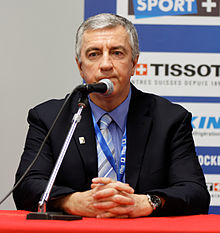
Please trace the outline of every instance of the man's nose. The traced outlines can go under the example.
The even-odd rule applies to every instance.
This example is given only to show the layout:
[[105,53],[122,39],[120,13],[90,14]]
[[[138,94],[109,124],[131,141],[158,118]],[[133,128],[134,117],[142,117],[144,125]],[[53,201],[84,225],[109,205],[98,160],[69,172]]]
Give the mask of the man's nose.
[[110,55],[108,53],[104,53],[101,59],[100,64],[100,69],[106,71],[111,70],[112,68],[112,61]]

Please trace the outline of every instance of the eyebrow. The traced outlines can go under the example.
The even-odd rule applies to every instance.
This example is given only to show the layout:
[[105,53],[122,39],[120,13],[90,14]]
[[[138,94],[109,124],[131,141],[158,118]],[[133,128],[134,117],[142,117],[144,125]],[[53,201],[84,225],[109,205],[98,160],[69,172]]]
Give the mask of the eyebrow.
[[88,48],[86,51],[86,53],[87,53],[94,50],[100,50],[100,48],[94,47],[90,47],[92,48]]
[[124,46],[114,46],[116,47],[112,47],[111,51],[112,50],[122,49],[125,53],[127,51]]
[[[97,51],[102,50],[100,48],[96,47],[90,47],[92,48],[88,48],[86,51],[86,55],[87,54],[91,51]],[[110,50],[114,50],[121,49],[125,52],[127,51],[124,46],[122,46],[118,45],[120,46],[115,46],[111,48],[110,49]]]
[[86,57],[90,51],[99,51],[101,49],[96,47],[92,47],[87,49],[86,49],[85,53]]

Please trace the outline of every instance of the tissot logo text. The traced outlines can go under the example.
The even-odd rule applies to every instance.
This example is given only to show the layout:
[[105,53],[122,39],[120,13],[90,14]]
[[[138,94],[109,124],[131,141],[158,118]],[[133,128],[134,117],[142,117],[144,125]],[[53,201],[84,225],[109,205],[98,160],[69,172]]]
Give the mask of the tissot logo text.
[[178,64],[159,64],[153,63],[155,64],[148,64],[150,65],[144,64],[138,64],[136,70],[136,75],[140,75],[161,76],[170,76],[177,77],[181,76],[190,77],[198,76],[202,77],[206,77],[210,76],[215,77],[220,77],[220,65],[215,64],[211,65],[203,64],[198,65],[188,64],[184,65]]

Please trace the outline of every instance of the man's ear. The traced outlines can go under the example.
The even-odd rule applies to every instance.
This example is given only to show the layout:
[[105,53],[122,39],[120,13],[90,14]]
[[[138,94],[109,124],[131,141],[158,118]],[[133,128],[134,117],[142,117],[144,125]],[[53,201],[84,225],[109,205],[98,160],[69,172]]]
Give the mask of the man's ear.
[[83,79],[83,74],[81,66],[82,66],[82,63],[77,59],[79,58],[75,57],[76,62],[81,76]]
[[133,65],[132,72],[131,76],[133,76],[135,72],[137,63],[138,63],[139,55],[137,55],[133,62]]

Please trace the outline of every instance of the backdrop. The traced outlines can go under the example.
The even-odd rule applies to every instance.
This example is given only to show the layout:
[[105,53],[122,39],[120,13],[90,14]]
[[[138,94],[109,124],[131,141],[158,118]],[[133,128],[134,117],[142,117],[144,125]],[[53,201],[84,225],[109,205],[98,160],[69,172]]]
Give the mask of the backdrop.
[[204,171],[206,178],[207,185],[211,195],[211,202],[210,213],[215,213],[220,214],[220,26],[220,5],[219,0],[107,0],[85,0],[85,18],[103,12],[116,13],[125,17],[132,21],[136,26],[139,36],[141,53],[135,76],[131,79],[135,86],[147,92],[151,92],[165,97],[172,101],[180,104],[192,112],[193,116],[192,120],[193,132],[198,157]]
[[[82,82],[74,60],[74,50],[75,32],[83,20],[84,5],[84,1],[66,0],[0,0],[0,152],[0,200],[11,189],[14,183],[14,178],[19,162],[22,153],[28,125],[26,120],[29,109],[39,103],[54,98],[62,98],[77,85]],[[6,202],[0,206],[0,209],[16,209],[11,196]]]
[[[81,82],[74,60],[74,35],[83,18],[83,10],[85,18],[98,13],[105,12],[117,13],[126,17],[134,23],[139,34],[141,54],[136,73],[132,80],[137,87],[145,91],[156,93],[184,106],[193,113],[192,125],[194,129],[193,133],[200,162],[205,173],[208,187],[212,198],[211,203],[210,213],[220,213],[220,107],[220,42],[220,13],[218,0],[151,0],[88,0],[82,1],[64,0],[0,0],[0,99],[1,103],[0,126],[1,151],[0,160],[0,199],[4,196],[14,184],[14,175],[20,159],[28,126],[26,120],[28,110],[37,104],[51,98],[61,98],[74,87]],[[12,209],[16,208],[11,197],[0,207],[0,209]]]

